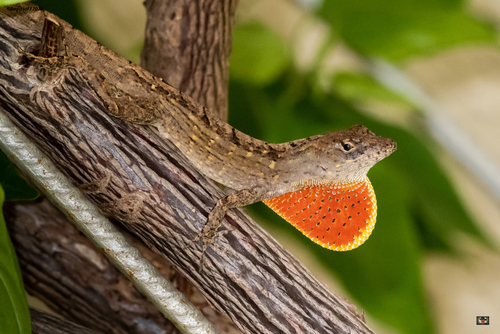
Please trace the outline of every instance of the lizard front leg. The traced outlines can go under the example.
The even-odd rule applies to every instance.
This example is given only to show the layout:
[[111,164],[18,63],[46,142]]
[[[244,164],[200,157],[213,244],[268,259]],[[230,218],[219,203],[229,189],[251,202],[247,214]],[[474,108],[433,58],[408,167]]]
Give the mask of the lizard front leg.
[[[201,238],[204,242],[204,251],[208,245],[214,242],[215,238],[220,235],[219,229],[226,214],[229,209],[246,206],[267,198],[266,195],[269,191],[264,187],[255,187],[253,188],[240,190],[234,192],[219,199],[209,214],[207,221],[201,232],[194,241],[195,241]],[[226,231],[221,233],[227,233]]]

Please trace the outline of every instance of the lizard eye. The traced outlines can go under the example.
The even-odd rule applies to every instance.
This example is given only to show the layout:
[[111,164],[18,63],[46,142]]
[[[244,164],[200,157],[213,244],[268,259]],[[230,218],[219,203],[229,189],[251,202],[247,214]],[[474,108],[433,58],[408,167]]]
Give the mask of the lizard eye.
[[348,142],[344,142],[343,144],[342,142],[342,147],[345,152],[349,152],[354,150],[357,148],[354,145]]

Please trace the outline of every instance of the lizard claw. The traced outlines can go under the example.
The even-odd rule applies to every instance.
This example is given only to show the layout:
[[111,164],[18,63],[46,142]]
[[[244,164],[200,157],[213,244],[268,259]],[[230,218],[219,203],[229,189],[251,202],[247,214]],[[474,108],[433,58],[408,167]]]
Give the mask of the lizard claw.
[[227,210],[224,206],[219,204],[219,201],[209,214],[207,221],[202,230],[195,238],[187,243],[181,250],[184,250],[201,239],[203,243],[202,253],[200,261],[200,269],[203,270],[203,265],[205,252],[209,245],[216,245],[215,240],[219,237],[224,235],[229,232],[228,230],[218,231],[221,225],[221,221],[223,220]]
[[215,243],[215,239],[224,235],[230,231],[226,230],[223,230],[225,231],[216,231],[213,236],[209,239],[206,239],[204,235],[203,236],[203,232],[198,235],[196,239],[199,240],[200,238],[203,239],[203,245],[202,252],[200,260],[200,271],[202,271],[204,267],[204,263],[205,255],[207,249],[209,245],[212,245],[216,247],[217,247],[220,251],[221,247]]

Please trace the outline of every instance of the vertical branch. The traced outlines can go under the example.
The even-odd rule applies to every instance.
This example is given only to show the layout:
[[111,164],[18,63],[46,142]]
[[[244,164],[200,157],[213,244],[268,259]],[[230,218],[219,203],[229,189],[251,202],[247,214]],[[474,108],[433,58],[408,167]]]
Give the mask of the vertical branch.
[[228,87],[229,65],[228,59],[231,51],[231,31],[234,24],[234,16],[238,0],[146,0],[147,20],[144,46],[141,56],[141,66],[156,76],[161,77],[172,86],[189,95],[201,104],[213,110],[222,120],[227,120],[228,98],[227,91]]

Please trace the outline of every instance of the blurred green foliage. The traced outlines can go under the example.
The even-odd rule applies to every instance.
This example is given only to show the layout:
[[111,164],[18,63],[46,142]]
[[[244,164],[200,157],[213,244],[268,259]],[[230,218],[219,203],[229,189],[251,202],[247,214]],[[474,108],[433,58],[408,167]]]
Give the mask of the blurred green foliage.
[[495,42],[497,38],[497,32],[493,25],[479,20],[471,14],[465,11],[463,1],[459,0],[326,0],[318,11],[319,16],[325,19],[347,44],[357,51],[369,57],[380,57],[393,61],[403,61],[412,56],[427,55],[435,53],[445,48],[466,43],[488,43]]
[[377,102],[381,102],[389,104],[393,104],[410,109],[416,108],[415,107],[412,102],[408,100],[399,94],[382,85],[371,76],[365,73],[343,72],[338,72],[333,79],[333,84],[337,93],[346,99],[352,101],[357,101],[365,103]]
[[[31,326],[29,310],[21,274],[16,255],[8,234],[2,212],[0,212],[0,329],[2,334],[27,334],[31,333]],[[0,185],[0,207],[3,206],[5,196],[2,188]]]
[[231,76],[242,81],[259,85],[264,85],[276,80],[280,74],[289,64],[289,59],[284,41],[275,33],[260,24],[251,24],[241,26],[233,32],[233,49],[238,51],[232,54],[232,61],[240,64],[245,62],[245,66],[236,66],[231,68]]
[[4,188],[5,194],[5,201],[28,200],[32,200],[38,197],[38,192],[29,186],[25,180],[19,176],[16,170],[14,165],[10,162],[6,155],[0,150],[0,186]]
[[17,3],[29,1],[27,0],[0,0],[0,6],[12,5]]

